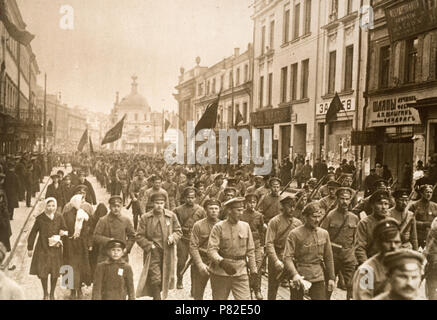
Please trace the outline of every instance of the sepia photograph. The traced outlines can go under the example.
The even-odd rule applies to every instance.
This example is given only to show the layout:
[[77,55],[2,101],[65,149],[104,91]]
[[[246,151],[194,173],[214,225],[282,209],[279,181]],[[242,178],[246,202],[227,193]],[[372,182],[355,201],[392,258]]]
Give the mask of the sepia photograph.
[[169,318],[242,316],[265,317],[269,301],[269,315],[281,301],[348,300],[437,300],[437,76],[437,0],[0,0],[0,300],[60,300],[79,301],[148,300],[149,306],[164,309],[153,300],[167,300]]

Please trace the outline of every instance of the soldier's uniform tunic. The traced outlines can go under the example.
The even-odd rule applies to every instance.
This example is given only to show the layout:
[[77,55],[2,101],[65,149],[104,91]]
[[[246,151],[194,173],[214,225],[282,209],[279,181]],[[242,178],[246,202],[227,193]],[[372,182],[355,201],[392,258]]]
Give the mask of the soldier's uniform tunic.
[[391,288],[387,280],[387,271],[383,263],[383,254],[378,253],[366,261],[361,265],[359,267],[355,273],[352,281],[353,293],[353,300],[370,300],[381,293],[386,292]]
[[402,247],[415,250],[418,250],[418,244],[416,224],[416,220],[412,211],[404,212],[396,211],[396,207],[394,207],[389,210],[389,216],[397,220],[401,227],[407,220],[410,221],[404,231],[401,235]]
[[210,220],[207,218],[198,221],[194,224],[191,235],[190,244],[190,254],[192,258],[193,262],[191,268],[192,291],[194,300],[203,300],[204,291],[206,286],[209,279],[209,276],[204,275],[199,272],[199,269],[202,264],[209,266],[210,264],[210,260],[207,254],[208,242],[213,226],[220,220]]
[[375,227],[383,218],[376,217],[376,216],[372,214],[361,220],[358,224],[356,237],[357,245],[356,243],[355,255],[360,266],[363,263],[370,257],[376,254],[378,251],[376,244],[373,238],[373,232]]
[[135,197],[137,199],[136,201],[132,200],[132,210],[133,218],[134,228],[136,231],[138,224],[138,219],[141,215],[142,214],[140,201],[140,193],[141,189],[147,186],[147,180],[145,179],[140,180],[137,176],[136,178],[134,178],[130,185],[129,190],[132,199]]
[[268,279],[268,300],[276,300],[278,290],[280,283],[277,279],[278,274],[275,267],[275,263],[279,260],[284,263],[284,258],[283,256],[286,242],[290,231],[302,225],[302,223],[299,219],[292,217],[288,217],[282,214],[279,214],[270,220],[266,234],[266,253],[268,257],[268,270],[269,274]]
[[424,199],[416,201],[410,206],[410,210],[414,212],[415,214],[417,229],[417,233],[418,243],[422,248],[425,247],[426,240],[431,226],[432,221],[437,217],[437,203],[431,201],[427,201]]
[[280,200],[280,196],[274,196],[270,193],[261,198],[257,207],[257,210],[261,212],[263,214],[265,222],[267,223],[274,217],[280,213],[280,207],[281,209]]
[[142,212],[143,213],[148,212],[153,209],[153,202],[150,200],[153,194],[161,193],[165,195],[166,200],[165,201],[165,209],[169,209],[169,199],[167,191],[162,188],[158,189],[160,190],[156,190],[153,188],[147,188],[147,185],[140,190],[140,192],[139,199]]
[[[208,256],[211,260],[211,279],[212,295],[214,300],[227,300],[231,291],[236,300],[249,300],[250,296],[249,281],[246,266],[246,256],[248,259],[248,266],[251,272],[257,272],[255,257],[255,248],[251,230],[249,225],[245,222],[240,221],[233,225],[229,220],[218,222],[212,229],[208,244]],[[237,271],[233,276],[228,275],[218,264],[224,259],[230,262]]]

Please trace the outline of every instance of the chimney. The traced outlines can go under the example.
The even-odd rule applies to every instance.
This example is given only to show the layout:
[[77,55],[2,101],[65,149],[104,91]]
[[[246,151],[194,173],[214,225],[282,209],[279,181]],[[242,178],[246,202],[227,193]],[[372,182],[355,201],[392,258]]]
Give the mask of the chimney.
[[234,57],[238,57],[240,52],[240,48],[234,48]]

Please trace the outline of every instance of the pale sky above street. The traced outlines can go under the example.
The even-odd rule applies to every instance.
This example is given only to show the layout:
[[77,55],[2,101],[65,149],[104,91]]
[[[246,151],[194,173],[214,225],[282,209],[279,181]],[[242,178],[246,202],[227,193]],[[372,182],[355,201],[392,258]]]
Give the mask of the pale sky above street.
[[[194,66],[196,57],[201,56],[201,66],[210,66],[228,56],[232,55],[234,47],[240,47],[242,53],[246,50],[248,42],[252,42],[253,23],[250,17],[253,9],[249,8],[253,0],[93,0],[17,0],[28,30],[37,36],[31,43],[41,71],[38,83],[43,87],[45,71],[48,75],[48,93],[62,92],[62,101],[70,106],[79,105],[98,111],[109,113],[115,99],[115,92],[120,90],[120,98],[130,93],[131,75],[135,73],[138,77],[139,92],[145,96],[153,109],[160,111],[163,107],[167,109],[177,111],[177,103],[172,94],[175,90],[181,65],[188,70]],[[61,15],[60,10],[62,5],[70,5],[74,10],[74,30],[61,30],[60,25]]]

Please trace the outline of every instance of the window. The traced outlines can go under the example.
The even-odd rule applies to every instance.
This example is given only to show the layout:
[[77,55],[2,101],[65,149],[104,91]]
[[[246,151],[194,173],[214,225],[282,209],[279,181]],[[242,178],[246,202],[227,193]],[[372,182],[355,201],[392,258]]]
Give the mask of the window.
[[264,99],[263,95],[264,91],[264,78],[262,75],[260,78],[259,95],[259,108],[262,108],[263,106],[263,99]]
[[308,98],[308,88],[309,70],[309,59],[302,61],[302,81],[301,98],[304,99]]
[[283,67],[281,70],[281,90],[280,94],[281,98],[281,103],[283,103],[287,101],[287,79],[288,69],[287,67]]
[[391,50],[391,49],[389,45],[380,48],[380,63],[379,82],[379,86],[380,88],[384,88],[388,87],[389,83],[390,60]]
[[239,111],[240,113],[240,106],[241,105],[237,104],[235,106],[235,121],[237,121],[237,115]]
[[269,81],[268,88],[268,107],[271,107],[272,105],[272,100],[273,78],[273,73],[269,73],[268,83]]
[[407,83],[411,83],[415,81],[415,76],[417,63],[418,49],[418,40],[417,38],[413,38],[406,41],[406,52],[405,56],[406,60],[405,65],[405,82]]
[[240,68],[237,68],[236,79],[236,85],[238,86],[240,83]]
[[331,9],[329,19],[330,17],[330,21],[336,20],[338,17],[338,0],[331,0]]
[[332,51],[334,52],[330,52],[329,57],[329,65],[328,84],[328,92],[329,94],[333,94],[335,91],[335,87],[336,67],[336,51]]
[[291,99],[292,101],[297,100],[297,88],[298,64],[296,63],[290,66],[290,91]]
[[284,13],[284,22],[283,39],[283,43],[287,43],[289,40],[290,19],[290,10],[288,9],[286,9]]
[[233,86],[233,73],[234,72],[230,71],[229,76],[229,88],[232,88]]
[[274,38],[275,26],[275,22],[274,20],[270,22],[270,48],[268,49],[272,50],[274,47]]
[[345,91],[352,90],[352,85],[353,65],[353,59],[354,49],[353,45],[346,47],[345,67],[345,78],[344,89]]
[[262,27],[261,42],[261,54],[263,55],[265,52],[265,42],[266,38],[265,40],[266,32],[266,26],[264,26]]
[[233,124],[232,106],[230,106],[232,105],[228,106],[228,126],[232,126]]
[[221,91],[224,87],[224,75],[221,75],[220,83],[221,81],[220,89]]
[[212,93],[215,94],[216,92],[216,78],[214,78],[212,82]]
[[298,38],[299,36],[300,17],[300,4],[296,4],[295,6],[294,15],[294,27],[293,36],[293,40]]
[[248,105],[247,101],[246,103],[245,101],[243,104],[243,122],[246,123],[247,123],[248,106]]
[[346,0],[347,4],[346,13],[348,15],[352,13],[353,7],[353,0]]
[[247,82],[249,79],[249,67],[247,63],[244,68],[244,82]]
[[304,29],[304,33],[305,35],[311,32],[311,9],[312,1],[310,0],[306,0],[305,5],[305,14]]

